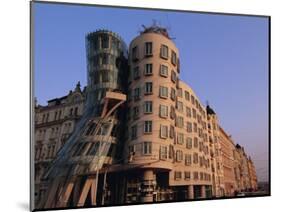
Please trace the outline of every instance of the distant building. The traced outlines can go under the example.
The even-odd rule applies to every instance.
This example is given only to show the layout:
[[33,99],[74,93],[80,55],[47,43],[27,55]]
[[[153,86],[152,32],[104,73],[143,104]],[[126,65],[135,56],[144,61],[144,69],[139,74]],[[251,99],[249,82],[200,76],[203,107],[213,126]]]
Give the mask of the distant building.
[[[115,90],[119,83],[125,86],[121,91],[127,95],[127,100],[124,106],[127,110],[125,122],[125,135],[117,141],[123,145],[118,150],[118,157],[113,157],[107,162],[101,165],[101,172],[93,172],[84,176],[84,171],[79,172],[82,176],[78,187],[76,181],[71,181],[66,200],[61,204],[71,206],[153,202],[232,196],[241,191],[257,190],[257,180],[255,168],[252,161],[246,154],[243,147],[236,145],[220,124],[217,115],[209,105],[204,106],[189,85],[180,80],[180,62],[179,51],[164,28],[153,26],[144,29],[129,45],[128,67],[115,68],[118,62],[114,55],[116,46],[120,46],[119,38],[112,32],[104,31],[91,34],[94,39],[87,44],[88,58],[88,67],[90,87],[81,92],[79,84],[67,96],[49,101],[47,106],[36,106],[35,147],[36,196],[39,201],[49,186],[43,178],[44,174],[59,150],[64,144],[82,115],[84,110],[86,100],[95,106],[97,120],[90,131],[96,133],[94,128],[99,124],[98,117],[104,104],[103,100],[107,91]],[[87,156],[88,149],[87,145],[81,145],[75,159],[76,163],[83,163],[90,160]],[[82,189],[91,187],[84,179],[90,177],[93,181],[91,195]],[[91,140],[91,136],[86,135],[93,148],[95,142],[102,142],[98,136]],[[54,201],[53,207],[61,206]],[[123,74],[127,70],[128,80]],[[112,133],[108,132],[101,135],[106,136]],[[61,187],[56,194],[65,189]],[[127,82],[120,83],[125,78]],[[102,180],[97,181],[100,175]],[[84,165],[83,170],[88,170]]]
[[48,101],[48,105],[44,106],[36,105],[35,112],[35,144],[34,149],[35,161],[35,200],[39,200],[47,189],[48,185],[45,183],[43,179],[44,174],[48,168],[51,164],[57,153],[64,145],[69,137],[72,133],[74,129],[76,124],[83,114],[86,94],[86,88],[82,92],[80,88],[80,83],[78,83],[73,91],[71,90],[68,95],[58,98],[53,99]]

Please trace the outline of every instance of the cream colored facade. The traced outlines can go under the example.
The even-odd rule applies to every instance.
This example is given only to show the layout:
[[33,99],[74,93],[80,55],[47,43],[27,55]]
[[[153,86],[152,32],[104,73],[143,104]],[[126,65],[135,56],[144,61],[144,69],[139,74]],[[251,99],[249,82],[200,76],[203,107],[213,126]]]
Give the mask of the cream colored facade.
[[35,145],[34,150],[35,156],[34,160],[35,164],[35,200],[40,199],[46,190],[48,185],[43,178],[46,171],[56,156],[57,153],[66,142],[72,133],[76,123],[81,117],[83,113],[85,100],[85,90],[81,91],[79,82],[75,89],[66,96],[48,101],[48,105],[46,106],[37,105],[35,109]]
[[222,150],[221,143],[219,139],[220,135],[220,130],[219,121],[217,116],[213,110],[208,106],[207,105],[206,111],[207,109],[208,121],[208,130],[210,146],[211,148],[210,153],[211,159],[212,177],[213,189],[212,187],[213,192],[213,196],[218,197],[224,196],[225,194],[224,174],[223,167]]
[[231,139],[231,137],[220,127],[219,131],[220,131],[219,141],[221,145],[222,155],[222,163],[223,167],[224,179],[225,195],[228,196],[234,196],[235,192],[237,189],[237,187],[235,179],[235,173],[234,169],[235,165],[234,155],[235,149],[235,145]]
[[249,156],[248,161],[248,166],[250,181],[250,189],[255,191],[256,190],[258,189],[257,180],[256,170],[253,162]]
[[[212,196],[211,189],[212,183],[211,179],[210,150],[207,128],[207,115],[204,107],[190,87],[179,79],[179,54],[178,50],[171,39],[161,34],[152,33],[143,33],[131,42],[129,51],[130,59],[129,102],[128,104],[129,108],[128,127],[129,131],[125,153],[125,157],[128,158],[128,164],[141,164],[141,175],[145,175],[147,172],[151,173],[150,191],[144,194],[149,201],[162,200],[169,200],[169,193],[173,192],[175,196],[171,198],[203,198]],[[139,179],[141,186],[146,179]],[[146,46],[149,46],[151,52],[147,52]],[[153,196],[154,193],[164,195],[157,196]],[[128,200],[130,202],[132,197],[130,193]],[[133,197],[136,201],[139,197]],[[182,197],[177,197],[179,193]],[[130,180],[128,183],[130,188]]]

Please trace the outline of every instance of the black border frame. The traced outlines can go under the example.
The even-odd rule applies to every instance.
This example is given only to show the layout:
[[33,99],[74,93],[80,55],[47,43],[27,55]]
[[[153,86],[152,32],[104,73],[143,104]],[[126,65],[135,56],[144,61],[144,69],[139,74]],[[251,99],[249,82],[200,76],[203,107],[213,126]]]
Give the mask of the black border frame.
[[[30,138],[29,147],[30,151],[30,156],[29,160],[30,164],[30,173],[29,171],[30,179],[29,184],[30,192],[30,201],[29,205],[30,211],[49,211],[60,210],[75,209],[98,208],[124,206],[146,205],[168,203],[195,202],[200,201],[213,200],[236,199],[246,198],[265,197],[271,197],[271,15],[240,14],[236,13],[218,12],[205,11],[179,10],[173,9],[153,8],[129,6],[109,5],[82,3],[51,1],[32,0],[29,2],[30,22],[30,41],[29,39],[30,45],[30,62],[29,60],[30,73]],[[188,200],[170,201],[166,201],[147,203],[137,203],[113,204],[101,206],[92,206],[70,207],[46,208],[34,208],[34,186],[32,187],[34,183],[34,179],[32,179],[34,172],[34,153],[33,149],[34,145],[34,116],[33,118],[34,110],[34,77],[34,65],[33,67],[34,59],[34,45],[33,41],[34,33],[33,34],[34,26],[34,14],[32,5],[33,3],[74,6],[98,7],[109,8],[131,9],[159,11],[164,11],[186,13],[194,13],[215,15],[236,16],[257,17],[264,18],[268,18],[268,194],[256,195],[249,196],[223,197],[216,198],[216,197],[200,199]]]

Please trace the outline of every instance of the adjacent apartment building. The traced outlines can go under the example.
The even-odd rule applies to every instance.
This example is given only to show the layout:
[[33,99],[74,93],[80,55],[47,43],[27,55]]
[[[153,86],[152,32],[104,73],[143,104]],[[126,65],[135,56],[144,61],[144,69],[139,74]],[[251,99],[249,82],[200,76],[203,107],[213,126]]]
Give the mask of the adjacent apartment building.
[[[105,164],[106,168],[96,173],[91,173],[96,179],[100,177],[96,187],[97,191],[93,198],[96,205],[147,202],[174,201],[181,200],[233,196],[242,191],[253,191],[257,189],[257,178],[254,164],[241,146],[233,141],[220,124],[216,112],[208,105],[204,106],[190,86],[180,79],[180,72],[186,71],[180,68],[180,53],[172,39],[170,38],[166,29],[156,26],[152,26],[145,29],[135,38],[131,42],[128,49],[127,68],[126,83],[121,83],[126,87],[122,92],[127,95],[127,101],[123,104],[127,111],[125,121],[126,130],[120,139],[122,149],[119,148],[119,157],[113,164]],[[43,175],[58,151],[62,148],[81,117],[84,111],[88,88],[81,91],[79,83],[67,96],[48,101],[48,106],[37,105],[35,111],[35,193],[36,200],[41,201],[42,197],[41,193],[48,189],[48,182],[42,180]],[[104,84],[105,91],[111,91],[105,87],[108,80],[118,83],[121,79],[114,78],[115,74],[105,70],[119,61],[112,61],[103,54],[99,56],[99,52],[111,52],[112,45],[116,45],[116,39],[112,39],[112,32],[104,30],[95,32],[91,35],[97,37],[102,36],[94,45],[97,58],[88,58],[88,63],[101,68],[89,75],[88,82],[95,81],[101,88]],[[68,206],[76,206],[75,201],[69,200]],[[86,201],[85,205],[91,205],[91,201]],[[99,67],[100,63],[111,63],[103,65]],[[99,100],[106,96],[101,94]],[[90,101],[95,102],[95,98]]]

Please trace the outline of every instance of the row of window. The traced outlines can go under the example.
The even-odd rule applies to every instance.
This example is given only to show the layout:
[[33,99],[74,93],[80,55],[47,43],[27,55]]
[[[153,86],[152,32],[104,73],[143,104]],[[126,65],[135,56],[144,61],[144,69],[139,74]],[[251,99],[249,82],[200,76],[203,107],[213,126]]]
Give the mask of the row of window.
[[[59,136],[59,127],[53,127],[47,130],[51,131],[50,132],[50,139],[54,138]],[[44,140],[46,135],[46,129],[42,129],[44,130],[38,130],[37,133],[37,140]],[[64,124],[63,133],[65,134],[69,134],[71,131],[71,123],[66,123]]]
[[[210,166],[210,161],[204,157],[203,156],[199,156],[198,153],[189,154],[185,154],[185,159],[183,156],[183,151],[181,150],[176,150],[175,152],[175,161],[177,162],[181,162],[184,160],[185,165],[187,166],[191,166],[193,162],[193,164],[199,164],[201,168],[202,167],[209,168]],[[159,159],[164,160],[166,160],[168,157],[168,153],[170,158],[173,158],[174,156],[171,156],[171,151],[174,152],[170,147],[169,152],[167,146],[160,146],[159,153]],[[141,151],[142,155],[151,155],[152,153],[152,142],[150,141],[146,141],[141,143]],[[131,153],[135,153],[135,145],[130,145],[129,148],[129,152]]]
[[174,179],[177,180],[183,179],[188,180],[195,179],[193,180],[198,180],[211,181],[211,175],[207,173],[199,172],[201,173],[197,172],[193,172],[193,177],[192,179],[191,172],[187,171],[183,172],[179,171],[175,171],[174,174]]
[[[184,91],[184,94],[185,100],[190,101],[192,102],[190,103],[196,107],[196,109],[198,109],[205,119],[205,116],[206,118],[205,112],[203,108],[200,104],[198,100],[192,95],[187,91]],[[182,88],[178,88],[177,92],[177,96],[183,98],[183,92]]]
[[[144,65],[144,69],[143,74],[145,76],[149,76],[153,75],[153,65],[152,63],[148,63]],[[159,70],[159,75],[167,78],[169,74],[168,66],[161,64]],[[141,71],[139,67],[140,66],[135,66],[133,70],[133,79],[136,80],[140,78],[141,76]],[[171,74],[171,81],[175,83],[178,79],[175,72],[172,69]]]
[[[144,95],[149,95],[153,94],[153,83],[151,82],[145,82],[144,87]],[[164,98],[168,98],[168,87],[162,86],[160,86],[159,89],[159,97]],[[141,94],[141,89],[142,88],[138,87],[133,90],[133,97],[134,101],[136,101],[140,100]],[[129,102],[131,99],[131,95],[129,92],[128,97],[129,95]]]
[[55,144],[49,144],[47,148],[47,152],[45,151],[43,151],[43,146],[41,145],[37,147],[35,147],[35,160],[48,159],[54,158],[56,153],[55,150]]
[[92,74],[94,75],[93,80],[94,78],[94,84],[104,83],[111,82],[115,82],[117,77],[116,72],[109,70],[98,70],[100,71],[96,71]]
[[[145,42],[144,45],[144,57],[149,57],[153,56],[154,52],[153,43],[151,42]],[[160,57],[163,59],[168,60],[169,58],[169,49],[167,45],[162,44],[160,48]],[[140,58],[139,52],[139,48],[140,47],[136,46],[132,48],[132,61],[135,62],[139,60]],[[174,66],[178,65],[179,67],[179,59],[178,59],[175,51],[171,50],[171,62]]]
[[99,54],[94,56],[89,60],[91,62],[92,61],[93,66],[106,65],[110,65],[108,64],[115,65],[116,61],[116,56],[115,56],[111,54],[105,53],[101,53],[103,54]]
[[[78,116],[78,107],[72,107],[74,108],[70,108],[69,111],[68,115],[71,116]],[[60,109],[59,111],[55,111],[54,116],[52,121],[60,120],[62,117],[61,118],[62,112]],[[50,113],[45,113],[47,114],[43,114],[42,119],[42,123],[46,123],[50,121],[49,118]]]
[[[89,47],[89,49],[106,49],[110,48],[117,49],[121,48],[121,44],[119,40],[114,37],[112,37],[108,35],[106,34],[101,34],[103,35],[92,37],[94,38],[89,37],[90,42],[87,44],[91,45]],[[110,41],[110,37],[111,37],[111,43]]]
[[[198,114],[197,113],[195,108],[192,108],[192,109],[186,106],[186,116],[188,117],[192,117],[195,119],[197,119],[199,124],[202,124],[203,128],[206,129],[206,124],[203,120],[202,122],[202,117]],[[151,82],[145,82],[144,87],[144,95],[149,95],[153,94],[153,83]],[[169,94],[168,87],[162,86],[161,86],[159,88],[159,97],[167,99]],[[141,89],[142,88],[138,87],[133,90],[134,91],[133,95],[134,101],[136,101],[140,100],[141,96]],[[179,112],[183,112],[183,102],[179,101],[176,101],[176,108]],[[174,100],[175,100],[175,89],[171,88],[171,99]],[[129,100],[131,99],[131,95],[129,92]]]
[[[169,138],[169,133],[171,139],[175,139],[176,137],[176,143],[181,145],[185,143],[186,143],[186,147],[187,149],[191,149],[192,147],[197,148],[199,147],[199,151],[202,152],[206,153],[204,154],[209,154],[209,150],[208,146],[205,146],[202,141],[199,142],[197,136],[196,138],[195,136],[193,141],[191,137],[185,137],[183,133],[176,133],[173,126],[171,124],[169,130],[169,126],[160,124],[160,138],[165,139]],[[148,133],[152,133],[152,121],[144,121],[144,124],[143,133],[147,134]],[[138,125],[136,124],[131,127],[131,140],[133,140],[137,138],[139,133],[138,132]]]

